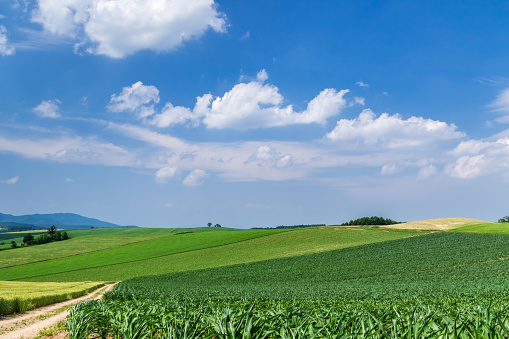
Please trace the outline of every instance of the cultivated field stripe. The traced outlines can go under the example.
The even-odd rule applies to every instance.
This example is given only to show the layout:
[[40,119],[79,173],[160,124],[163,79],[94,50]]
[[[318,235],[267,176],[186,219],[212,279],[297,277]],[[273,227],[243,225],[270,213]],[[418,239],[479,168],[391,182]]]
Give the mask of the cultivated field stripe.
[[[289,232],[289,230],[253,230],[249,231],[237,231],[205,233],[195,233],[181,234],[176,237],[166,237],[145,242],[142,244],[132,244],[122,247],[118,247],[114,249],[95,252],[38,263],[32,263],[25,265],[16,267],[0,269],[0,280],[16,280],[40,277],[66,272],[72,272],[121,264],[128,264],[178,253],[185,253],[208,248],[212,248],[220,246],[244,241],[255,238],[273,235],[278,233]],[[41,272],[37,274],[32,274],[35,272]]]
[[354,230],[348,228],[330,227],[315,229],[301,229],[248,240],[242,242],[188,252],[174,254],[127,264],[116,264],[96,268],[79,270],[57,274],[21,278],[17,280],[36,281],[80,281],[88,279],[111,280],[117,281],[139,276],[185,271],[247,263],[276,258],[280,258],[327,251],[412,236],[426,234],[422,232],[401,230],[384,230],[372,228]]
[[141,243],[154,240],[168,237],[178,235],[176,234],[171,234],[171,235],[160,237],[150,239],[142,240],[110,247],[106,248],[89,251],[80,253],[72,254],[58,257],[46,259],[37,260],[26,263],[16,264],[13,265],[0,267],[0,271],[2,269],[32,264],[48,261],[54,260],[71,257],[85,254],[103,251],[134,244]]

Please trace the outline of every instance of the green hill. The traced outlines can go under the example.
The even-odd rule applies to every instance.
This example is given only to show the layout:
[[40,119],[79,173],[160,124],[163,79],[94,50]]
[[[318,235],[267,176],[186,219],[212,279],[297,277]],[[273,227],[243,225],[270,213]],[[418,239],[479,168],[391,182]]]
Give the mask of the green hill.
[[244,298],[267,299],[313,299],[342,300],[406,299],[411,300],[424,299],[431,303],[436,298],[482,298],[487,299],[496,298],[509,300],[506,292],[509,287],[509,235],[453,233],[441,232],[374,243],[324,252],[222,267],[135,278],[119,284],[118,291],[126,291],[134,295],[145,295],[149,298],[213,298],[240,299]]
[[[332,227],[289,230],[242,230],[223,232],[192,233],[166,237],[99,251],[18,266],[0,269],[0,280],[10,280],[19,279],[33,281],[102,281],[121,280],[137,276],[174,272],[229,265],[319,252],[418,235],[423,232],[400,230],[356,229]],[[19,253],[31,248],[18,249]],[[136,234],[137,230],[129,230]],[[60,246],[68,245],[56,243]]]

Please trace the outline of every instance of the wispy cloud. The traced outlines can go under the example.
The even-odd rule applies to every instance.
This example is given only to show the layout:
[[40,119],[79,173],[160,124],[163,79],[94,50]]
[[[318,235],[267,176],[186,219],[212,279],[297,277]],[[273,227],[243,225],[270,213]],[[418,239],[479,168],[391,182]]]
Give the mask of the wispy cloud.
[[0,181],[1,183],[8,184],[13,185],[11,184],[16,184],[19,180],[19,176],[16,176],[12,178],[4,181]]
[[195,169],[184,179],[183,184],[187,186],[197,186],[202,185],[206,177],[210,176],[207,172],[201,169]]
[[14,55],[15,51],[15,48],[10,44],[9,44],[7,36],[8,32],[4,25],[0,25],[0,55],[5,56],[9,56]]
[[494,112],[509,113],[509,88],[507,88],[503,90],[499,92],[499,93],[495,99],[489,106]]

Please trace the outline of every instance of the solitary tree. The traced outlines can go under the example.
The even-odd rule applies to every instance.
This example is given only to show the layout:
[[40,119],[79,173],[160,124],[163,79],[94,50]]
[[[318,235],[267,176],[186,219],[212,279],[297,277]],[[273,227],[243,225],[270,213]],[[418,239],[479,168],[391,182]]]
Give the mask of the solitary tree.
[[212,223],[210,222],[206,224],[208,225],[206,226],[211,227],[212,225]]
[[221,225],[219,224],[215,224],[214,227],[221,227]]
[[15,241],[11,241],[11,247],[13,248],[17,248],[18,247]]
[[57,229],[55,225],[52,225],[49,229],[48,227],[48,232],[51,236],[55,234],[57,230]]
[[29,233],[30,234],[25,235],[23,239],[23,243],[24,243],[30,246],[34,244],[34,236]]

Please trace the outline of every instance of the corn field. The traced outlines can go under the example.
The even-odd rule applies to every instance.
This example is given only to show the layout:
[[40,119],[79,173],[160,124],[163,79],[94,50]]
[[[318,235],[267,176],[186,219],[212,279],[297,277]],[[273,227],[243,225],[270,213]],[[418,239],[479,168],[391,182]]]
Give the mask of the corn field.
[[255,301],[251,300],[223,301],[169,300],[164,301],[148,300],[120,300],[90,301],[73,307],[67,320],[70,339],[95,338],[120,338],[124,339],[163,338],[212,338],[216,339],[253,338],[426,338],[507,338],[509,334],[509,303],[503,303],[496,306],[489,304],[479,306],[469,305],[453,305],[441,307],[420,306],[372,308],[363,306],[358,308],[353,304],[348,305],[299,301]]

